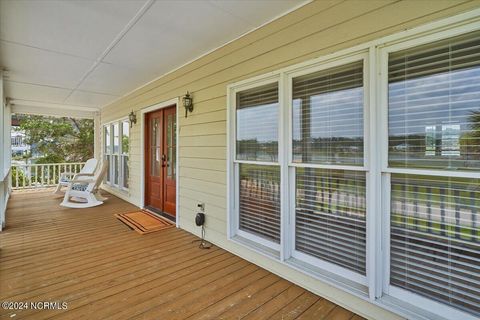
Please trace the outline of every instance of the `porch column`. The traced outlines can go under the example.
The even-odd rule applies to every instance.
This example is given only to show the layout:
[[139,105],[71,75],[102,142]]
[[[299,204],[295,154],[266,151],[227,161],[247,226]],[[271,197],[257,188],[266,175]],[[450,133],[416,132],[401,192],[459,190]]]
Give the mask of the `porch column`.
[[5,97],[3,87],[3,71],[0,69],[0,148],[3,152],[0,153],[0,231],[5,228],[5,211],[10,192],[10,178],[11,156],[11,145],[10,147],[11,139],[10,131],[11,125],[11,110],[9,100]]
[[94,121],[94,156],[97,160],[101,160],[102,158],[102,139],[101,118],[101,113],[99,112],[95,112],[93,117]]

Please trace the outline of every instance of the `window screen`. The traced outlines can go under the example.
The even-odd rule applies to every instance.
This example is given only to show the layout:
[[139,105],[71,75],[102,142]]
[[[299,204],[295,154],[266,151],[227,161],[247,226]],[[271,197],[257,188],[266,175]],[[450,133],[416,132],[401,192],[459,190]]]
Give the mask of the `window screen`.
[[300,251],[365,275],[366,239],[366,184],[364,172],[307,168],[297,168],[296,173],[296,236],[295,249]]
[[276,243],[280,243],[280,171],[278,166],[271,166],[244,164],[239,164],[240,175],[239,188],[239,229],[243,230]]
[[363,165],[363,159],[363,74],[363,60],[350,64],[299,77],[293,79],[293,119],[292,123],[293,131],[293,161],[299,163],[309,163]]
[[393,174],[391,184],[392,195],[391,202],[391,284],[422,295],[480,316],[480,231],[479,227],[480,197],[480,179],[466,179]]
[[252,160],[276,162],[278,159],[278,112],[279,107],[278,100],[278,83],[269,84],[237,93],[236,114],[236,146],[237,160]]
[[394,167],[410,167],[455,170],[480,170],[480,31],[447,40],[390,54],[388,71],[389,85],[389,166]]

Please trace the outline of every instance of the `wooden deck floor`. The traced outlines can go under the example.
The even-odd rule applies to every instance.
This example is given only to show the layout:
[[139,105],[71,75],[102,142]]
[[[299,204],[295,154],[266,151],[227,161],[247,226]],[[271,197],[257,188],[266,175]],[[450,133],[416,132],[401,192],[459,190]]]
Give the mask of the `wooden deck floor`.
[[66,310],[32,310],[32,305],[28,305],[28,310],[0,310],[0,319],[317,319],[362,319],[356,315],[218,247],[202,251],[191,241],[197,238],[187,232],[173,228],[146,235],[140,235],[130,230],[114,218],[113,214],[135,210],[134,206],[112,196],[104,206],[87,209],[67,209],[59,206],[60,200],[44,192],[13,194],[8,206],[6,230],[0,234],[0,300],[14,302],[64,302],[68,305]]

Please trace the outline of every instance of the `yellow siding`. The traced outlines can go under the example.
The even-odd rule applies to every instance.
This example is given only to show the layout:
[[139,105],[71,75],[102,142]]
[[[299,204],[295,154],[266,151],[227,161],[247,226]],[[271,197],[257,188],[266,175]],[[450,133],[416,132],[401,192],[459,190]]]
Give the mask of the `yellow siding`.
[[[180,227],[198,234],[198,229],[193,223],[197,202],[205,202],[208,216],[207,225],[207,236],[211,241],[312,291],[365,316],[387,319],[397,317],[392,314],[351,295],[338,290],[278,263],[274,262],[226,240],[227,219],[226,206],[226,131],[226,86],[231,83],[340,50],[409,28],[469,10],[480,6],[480,1],[424,0],[389,1],[385,0],[369,0],[333,1],[315,1],[185,66],[150,83],[103,109],[101,116],[102,123],[124,117],[132,110],[138,111],[149,106],[181,96],[187,91],[193,92],[195,111],[185,119],[184,111],[180,109],[179,126],[179,143]],[[131,129],[130,182],[130,194],[117,193],[125,199],[139,206],[141,199],[141,127],[138,123]]]

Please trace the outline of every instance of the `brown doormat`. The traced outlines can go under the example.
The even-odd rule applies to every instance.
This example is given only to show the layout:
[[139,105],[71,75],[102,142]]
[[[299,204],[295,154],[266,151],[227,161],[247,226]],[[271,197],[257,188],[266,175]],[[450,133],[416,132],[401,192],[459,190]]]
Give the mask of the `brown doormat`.
[[174,223],[166,219],[161,218],[151,213],[141,210],[143,211],[138,211],[126,213],[116,214],[115,213],[115,217],[139,233],[144,234],[153,232],[173,227],[175,226]]

